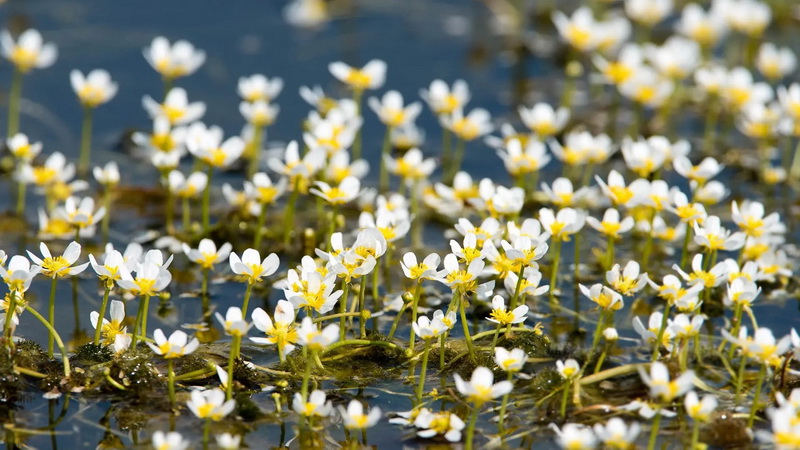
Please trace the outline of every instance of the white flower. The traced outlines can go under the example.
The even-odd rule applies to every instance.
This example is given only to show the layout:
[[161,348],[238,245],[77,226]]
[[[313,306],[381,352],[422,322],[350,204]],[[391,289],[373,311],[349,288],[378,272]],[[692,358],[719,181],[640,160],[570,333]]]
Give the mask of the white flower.
[[647,27],[651,27],[665,18],[673,10],[673,0],[626,0],[624,4],[624,8],[626,15],[635,21]]
[[210,419],[216,421],[220,420],[232,412],[235,407],[235,400],[231,400],[225,401],[225,392],[218,388],[191,391],[191,397],[187,404],[190,410],[200,419]]
[[502,160],[507,171],[513,176],[535,172],[540,170],[546,166],[551,160],[551,156],[547,154],[545,146],[542,142],[534,140],[529,140],[524,147],[520,139],[514,138],[508,141],[505,145],[497,150],[498,155]]
[[388,127],[395,128],[414,122],[421,111],[422,107],[418,101],[404,106],[402,95],[397,91],[391,90],[386,92],[380,100],[376,97],[369,98],[368,103],[369,107],[374,111],[384,125]]
[[55,61],[58,55],[57,47],[52,43],[44,43],[41,35],[36,29],[28,29],[20,34],[15,42],[8,30],[3,30],[0,34],[0,52],[2,52],[3,57],[10,61],[20,72],[25,73],[34,68],[45,68],[51,66]]
[[185,332],[179,330],[173,331],[168,340],[161,329],[154,330],[154,344],[147,341],[147,344],[156,354],[168,359],[173,358],[177,358],[194,352],[199,346],[199,341],[196,337],[189,341],[188,336]]
[[463,109],[470,99],[470,92],[467,83],[463,80],[456,80],[450,88],[443,80],[438,79],[431,82],[429,89],[420,91],[420,95],[435,114],[440,115],[452,114],[456,110]]
[[621,236],[619,235],[626,233],[632,229],[634,225],[634,219],[629,216],[621,220],[620,219],[620,215],[618,210],[613,208],[609,208],[604,212],[601,222],[594,217],[590,216],[586,216],[586,221],[591,227],[605,235],[617,239]]
[[432,158],[423,158],[422,152],[416,148],[412,148],[398,158],[393,158],[389,155],[384,155],[384,160],[386,167],[389,172],[398,176],[409,182],[427,178],[432,174],[436,167],[436,161]]
[[741,232],[732,232],[726,229],[721,226],[719,217],[715,216],[708,216],[701,226],[695,222],[694,227],[695,233],[694,242],[710,251],[725,250],[736,250],[741,248],[745,242],[745,234]]
[[364,408],[361,402],[357,400],[351,400],[346,409],[339,405],[339,410],[345,425],[346,429],[359,429],[363,430],[372,427],[380,420],[381,414],[381,409],[377,406],[370,409],[369,414],[364,414]]
[[96,166],[93,169],[93,175],[96,181],[100,184],[109,187],[117,185],[120,180],[120,174],[118,166],[114,161],[107,163],[104,167]]
[[233,136],[223,141],[223,133],[221,128],[215,126],[207,127],[203,124],[198,122],[193,124],[188,128],[186,145],[190,153],[208,165],[218,168],[227,168],[243,154],[245,147],[245,142],[240,136]]
[[661,46],[657,46],[647,43],[644,46],[644,53],[652,65],[665,77],[675,80],[681,80],[689,76],[699,64],[701,60],[701,54],[700,47],[695,41],[679,36],[670,36]]
[[36,265],[32,266],[29,260],[25,257],[21,255],[15,255],[10,260],[7,266],[0,264],[0,275],[5,283],[8,285],[10,291],[23,292],[27,291],[34,277],[39,274],[42,268]]
[[457,374],[454,375],[455,384],[458,391],[467,398],[467,400],[477,405],[480,405],[494,399],[510,393],[513,387],[512,383],[506,380],[493,384],[494,378],[491,370],[485,367],[477,367],[473,372],[470,382],[466,382]]
[[516,324],[524,322],[529,309],[527,305],[521,305],[510,311],[506,308],[505,301],[502,296],[497,295],[492,298],[492,311],[487,320],[494,323],[505,326],[506,325]]
[[172,279],[171,273],[164,267],[152,261],[144,261],[146,262],[136,264],[135,270],[136,276],[133,277],[130,270],[124,266],[120,267],[120,279],[116,281],[119,287],[130,292],[135,295],[144,296],[152,296],[166,288]]
[[556,368],[558,372],[565,380],[569,380],[579,375],[580,373],[580,367],[578,363],[575,359],[570,358],[565,361],[559,360],[556,361]]
[[175,41],[172,45],[164,36],[159,36],[154,38],[150,46],[145,48],[143,54],[148,63],[159,73],[166,79],[173,79],[193,74],[204,62],[206,56],[204,51],[195,48],[190,42],[183,40]]
[[295,311],[292,303],[286,300],[279,300],[275,308],[274,315],[274,321],[262,308],[255,308],[251,315],[254,327],[265,333],[268,337],[251,337],[250,340],[258,344],[271,345],[277,345],[280,351],[284,356],[289,354],[295,349],[295,345],[297,341],[297,334],[295,328]]
[[426,408],[422,408],[417,415],[414,421],[414,426],[420,429],[416,435],[423,438],[431,438],[437,435],[443,435],[446,440],[450,442],[459,442],[461,439],[461,432],[465,426],[463,420],[454,413],[446,412],[433,413]]
[[125,318],[125,308],[123,302],[116,300],[112,300],[110,306],[110,312],[111,322],[105,318],[102,318],[102,322],[98,323],[100,320],[99,313],[95,311],[90,312],[90,321],[93,328],[101,327],[101,332],[104,338],[104,345],[112,345],[116,343],[117,336],[122,335],[126,335],[126,328],[122,325]]
[[570,208],[564,208],[559,210],[557,214],[548,208],[543,208],[539,210],[539,220],[543,228],[555,239],[564,241],[568,241],[571,235],[578,232],[585,225],[586,215],[584,212]]
[[676,26],[676,31],[683,35],[692,39],[705,47],[712,47],[722,37],[727,33],[728,27],[726,23],[725,18],[721,13],[713,9],[708,12],[704,11],[700,5],[695,3],[689,3],[682,9],[680,20]]
[[615,264],[612,269],[606,272],[606,281],[617,291],[623,295],[630,296],[644,288],[647,283],[648,277],[646,273],[640,273],[640,267],[637,261],[629,261],[622,270],[619,264]]
[[491,116],[487,110],[480,108],[474,108],[465,117],[461,109],[455,110],[452,114],[441,118],[442,125],[446,128],[451,131],[460,139],[466,141],[471,141],[490,133],[493,129],[491,122]]
[[570,117],[570,112],[567,108],[561,107],[555,109],[550,105],[546,103],[538,103],[529,109],[523,106],[519,107],[518,111],[523,123],[533,132],[541,138],[552,136],[558,133],[563,129]]
[[247,332],[254,324],[250,324],[244,319],[242,311],[239,307],[229,307],[224,318],[219,312],[215,312],[215,316],[222,326],[228,335],[241,337],[247,334]]
[[241,260],[236,253],[230,253],[229,258],[231,269],[234,273],[240,275],[250,284],[254,284],[261,281],[263,277],[268,277],[276,272],[280,263],[278,256],[273,253],[261,260],[259,252],[254,249],[248,248],[242,254]]
[[641,428],[638,422],[633,422],[629,425],[622,419],[618,417],[613,417],[604,425],[599,423],[594,425],[594,431],[600,441],[608,448],[617,449],[621,450],[631,448],[639,434]]
[[200,241],[198,248],[194,249],[183,243],[182,247],[189,260],[198,264],[204,269],[211,269],[216,264],[228,259],[232,248],[231,244],[226,242],[218,250],[213,240],[205,238]]
[[152,446],[154,450],[184,450],[189,448],[190,442],[184,438],[179,432],[165,432],[158,430],[153,433],[152,440]]
[[694,372],[690,370],[685,372],[674,380],[670,380],[670,376],[667,366],[660,362],[653,362],[650,367],[650,373],[645,372],[641,367],[639,371],[643,381],[650,389],[650,396],[655,399],[659,399],[664,402],[670,403],[675,399],[681,397],[693,387],[695,377]]
[[42,142],[31,143],[26,135],[22,133],[18,133],[13,136],[6,139],[6,146],[11,154],[18,159],[28,163],[32,162],[40,153],[42,148]]
[[426,256],[421,263],[418,263],[416,255],[412,252],[406,252],[401,261],[401,267],[405,276],[410,279],[414,280],[431,279],[435,278],[437,273],[438,267],[441,262],[441,258],[437,253],[432,253]]
[[326,395],[324,391],[320,390],[313,390],[309,396],[308,401],[304,401],[300,393],[295,393],[293,399],[292,408],[299,414],[306,417],[326,417],[331,413],[332,407],[332,402],[329,400],[326,401]]
[[420,338],[428,340],[437,338],[445,332],[449,330],[449,327],[439,318],[434,318],[434,320],[430,320],[427,316],[419,316],[416,323],[412,323],[412,327],[414,331]]
[[757,57],[756,64],[759,71],[766,77],[773,80],[779,80],[794,71],[797,65],[797,57],[791,49],[787,47],[776,47],[772,42],[765,42],[760,46]]
[[255,74],[248,77],[240,77],[238,81],[237,92],[244,101],[251,102],[255,102],[260,100],[268,102],[275,100],[282,90],[284,84],[282,79],[278,77],[270,79],[262,74]]
[[552,14],[552,19],[561,37],[573,47],[580,51],[588,51],[592,50],[598,46],[601,35],[601,29],[600,25],[594,18],[590,8],[584,6],[577,9],[569,18],[561,12],[557,10]]
[[516,348],[509,351],[502,347],[495,347],[495,362],[501,369],[507,372],[517,372],[521,370],[526,362],[528,357],[524,350],[520,348]]
[[208,182],[208,177],[206,173],[199,171],[191,173],[188,177],[178,170],[172,170],[168,175],[167,181],[169,189],[176,195],[183,198],[194,198],[204,191]]
[[297,330],[297,335],[298,343],[314,351],[322,350],[329,346],[338,340],[339,336],[339,326],[336,324],[330,324],[321,330],[313,322],[311,318],[307,316],[303,320],[300,326]]
[[264,100],[257,100],[253,102],[244,101],[239,104],[239,111],[248,124],[260,127],[268,126],[273,124],[280,110],[279,106],[268,102]]
[[339,205],[350,202],[356,198],[360,191],[360,180],[352,176],[348,176],[341,181],[337,186],[332,186],[327,183],[320,181],[315,182],[317,187],[309,190],[310,193],[318,196],[324,199],[329,203],[333,205]]
[[591,428],[581,425],[570,423],[565,423],[560,429],[554,424],[550,424],[550,428],[554,430],[556,434],[556,442],[562,449],[569,450],[588,450],[596,448],[596,438]]
[[79,70],[74,70],[70,72],[70,79],[71,85],[79,100],[84,107],[93,108],[109,101],[115,96],[118,90],[118,84],[113,82],[109,73],[105,70],[99,69],[94,69],[85,76]]
[[588,288],[584,284],[579,284],[579,288],[582,293],[604,310],[612,311],[616,311],[620,309],[624,306],[622,295],[610,288],[599,283],[597,283]]
[[351,88],[357,91],[362,91],[368,89],[378,89],[384,85],[387,67],[385,61],[374,59],[368,62],[363,68],[354,68],[342,62],[334,62],[329,64],[328,68],[332,75],[340,81],[346,84]]
[[40,258],[28,250],[27,254],[34,264],[40,268],[40,272],[45,276],[49,278],[62,278],[78,274],[82,272],[88,267],[89,263],[74,265],[80,256],[81,252],[81,245],[73,241],[67,247],[62,256],[53,256],[48,247],[44,242],[40,243],[40,252],[44,258]]
[[715,395],[706,395],[700,400],[694,391],[689,391],[685,397],[685,407],[687,414],[693,419],[700,422],[709,422],[711,414],[716,408],[718,403]]
[[206,106],[204,102],[197,102],[189,103],[187,92],[182,88],[173,88],[167,94],[163,104],[160,104],[150,96],[144,96],[142,102],[143,106],[153,120],[160,118],[165,118],[172,125],[176,125],[187,124],[198,120],[205,114]]
[[214,436],[219,448],[223,450],[239,450],[241,443],[241,439],[242,439],[240,435],[234,435],[226,432],[222,434]]

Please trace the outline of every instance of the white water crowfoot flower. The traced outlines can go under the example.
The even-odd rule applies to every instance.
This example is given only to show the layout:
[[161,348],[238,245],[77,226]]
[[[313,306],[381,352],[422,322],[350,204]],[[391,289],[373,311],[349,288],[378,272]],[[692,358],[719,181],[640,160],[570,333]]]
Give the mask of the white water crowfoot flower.
[[456,80],[450,88],[445,81],[438,79],[432,81],[428,89],[421,89],[420,96],[428,105],[433,113],[439,116],[453,113],[456,109],[463,109],[469,101],[471,96],[467,83],[463,80]]
[[155,450],[185,450],[189,448],[191,442],[187,440],[178,432],[165,432],[158,430],[153,433],[152,440],[152,448]]
[[417,436],[423,438],[432,438],[438,435],[442,435],[448,442],[459,442],[461,439],[461,433],[465,426],[464,421],[454,413],[448,412],[440,412],[436,413],[432,412],[426,408],[422,408],[417,415],[413,423],[419,430]]
[[441,258],[438,254],[432,253],[426,256],[421,263],[418,263],[416,255],[412,252],[408,252],[403,255],[401,262],[401,267],[405,276],[412,280],[434,279],[437,275],[439,265],[441,262]]
[[453,375],[457,390],[470,402],[474,404],[476,408],[487,402],[511,392],[513,385],[510,381],[501,381],[495,384],[493,375],[490,369],[483,367],[479,367],[474,370],[471,378],[469,382],[465,381],[457,374]]
[[641,428],[638,422],[632,422],[628,425],[624,420],[618,417],[613,417],[604,424],[596,423],[593,428],[598,439],[609,449],[622,450],[627,450],[633,446],[640,432]]
[[270,254],[262,260],[258,251],[254,249],[246,249],[242,254],[241,260],[236,253],[230,253],[229,257],[229,261],[231,269],[235,274],[239,275],[250,285],[261,282],[263,277],[268,277],[275,273],[279,267],[280,261],[278,257],[274,252]]
[[591,428],[579,424],[567,423],[560,428],[551,422],[550,427],[556,434],[556,442],[561,449],[568,450],[593,450],[596,446],[596,438]]
[[492,310],[489,317],[485,318],[489,321],[498,324],[498,326],[506,326],[514,324],[518,324],[524,322],[529,309],[527,305],[521,305],[510,311],[506,308],[505,300],[502,296],[497,295],[492,298]]
[[745,234],[742,232],[732,232],[726,229],[721,226],[720,218],[716,216],[709,216],[704,221],[702,227],[695,221],[694,226],[695,235],[694,242],[711,252],[722,250],[730,251],[739,249],[745,244]]
[[648,277],[646,273],[640,273],[640,265],[635,261],[629,261],[621,271],[620,264],[615,264],[612,269],[606,272],[606,281],[617,291],[621,294],[627,296],[631,296],[642,289],[647,285]]
[[616,311],[621,309],[624,305],[623,299],[621,294],[610,288],[599,283],[587,288],[584,284],[579,284],[579,288],[582,293],[601,308],[606,311]]
[[515,373],[520,371],[524,366],[527,361],[528,357],[524,350],[520,348],[516,348],[509,351],[502,347],[495,347],[494,351],[496,364],[504,371],[508,373]]
[[110,306],[110,321],[102,317],[102,322],[98,323],[100,320],[100,313],[93,311],[90,314],[90,320],[92,327],[96,329],[100,326],[103,339],[103,344],[109,346],[115,344],[117,336],[127,336],[127,329],[122,325],[125,318],[125,307],[123,301],[112,300]]
[[196,71],[205,61],[206,56],[204,51],[197,49],[189,42],[185,40],[178,40],[171,44],[166,38],[162,36],[155,37],[150,46],[145,48],[143,52],[145,58],[152,68],[158,72],[166,81],[170,82],[177,78],[190,75]]
[[81,252],[81,245],[73,241],[67,247],[62,256],[53,256],[45,243],[40,243],[40,252],[44,258],[40,258],[28,250],[28,254],[32,262],[40,268],[40,272],[45,276],[49,278],[63,278],[81,273],[88,267],[89,262],[75,266],[74,264],[80,256]]
[[6,146],[11,154],[20,161],[30,163],[39,155],[42,149],[42,143],[40,142],[30,143],[28,136],[22,133],[18,133],[5,139]]
[[419,102],[414,102],[404,106],[402,95],[398,91],[390,90],[385,93],[382,98],[372,97],[368,99],[368,104],[385,126],[395,128],[414,122],[421,111],[422,107]]
[[215,243],[210,239],[205,238],[201,240],[197,248],[191,248],[184,242],[182,247],[188,259],[200,265],[205,270],[214,268],[213,266],[229,258],[232,248],[231,244],[226,242],[218,249]]
[[529,109],[523,106],[519,107],[518,111],[523,123],[534,133],[541,139],[543,139],[557,134],[563,129],[570,117],[570,112],[567,108],[561,107],[555,109],[550,105],[546,103],[538,103]]
[[218,312],[215,313],[215,317],[222,326],[226,334],[240,338],[247,334],[248,330],[254,325],[248,322],[244,319],[241,308],[235,307],[229,307],[224,317]]
[[327,183],[320,181],[315,182],[317,187],[309,190],[310,193],[320,197],[332,205],[339,205],[348,203],[356,198],[360,191],[360,180],[352,176],[348,176],[341,181],[338,186],[332,186]]
[[378,406],[370,408],[370,409],[368,414],[364,414],[364,408],[361,402],[357,400],[351,400],[346,409],[342,406],[337,407],[344,422],[345,427],[350,430],[365,430],[377,424],[381,416],[381,410]]
[[259,330],[265,333],[268,337],[251,337],[250,340],[258,344],[273,345],[277,346],[281,362],[290,353],[294,350],[298,339],[295,323],[295,311],[291,302],[284,300],[280,300],[276,306],[274,314],[274,321],[262,308],[257,308],[253,311],[252,316],[253,325]]
[[311,392],[307,401],[303,400],[301,393],[295,393],[293,398],[292,407],[299,415],[306,417],[325,417],[329,416],[332,410],[332,403],[330,400],[326,400],[326,395],[324,391],[320,390],[315,390]]
[[210,420],[219,421],[232,412],[235,407],[235,400],[225,400],[225,394],[221,389],[215,388],[203,390],[192,390],[190,399],[187,403],[188,407],[197,418]]
[[240,448],[242,436],[238,435],[233,435],[227,432],[222,434],[216,435],[215,438],[217,445],[221,450],[237,450]]
[[269,78],[262,74],[254,74],[248,77],[240,77],[237,86],[237,92],[242,99],[248,102],[253,102],[260,101],[270,102],[276,99],[283,89],[284,85],[283,79],[279,77]]
[[178,358],[193,353],[199,346],[199,340],[195,337],[190,340],[187,334],[181,330],[177,330],[172,333],[168,340],[161,328],[154,331],[154,343],[146,343],[156,354],[161,356],[166,359]]
[[354,68],[342,62],[336,62],[330,63],[328,67],[331,74],[340,81],[355,91],[363,91],[369,89],[378,89],[384,85],[387,67],[385,62],[381,60],[373,59],[361,68]]
[[182,88],[173,88],[167,94],[162,104],[148,96],[144,96],[142,100],[142,104],[144,108],[148,113],[152,120],[166,119],[169,125],[183,125],[191,123],[202,118],[206,111],[206,105],[202,102],[189,102],[187,92]]
[[320,330],[310,317],[305,317],[297,331],[297,343],[306,347],[315,352],[323,350],[338,340],[339,336],[339,326],[336,324],[331,324]]
[[650,388],[650,397],[663,403],[668,404],[687,393],[694,386],[695,375],[693,371],[686,371],[675,379],[671,380],[667,366],[660,362],[652,362],[649,374],[641,367],[639,371],[642,381]]
[[0,264],[0,275],[8,287],[10,291],[21,292],[27,291],[31,284],[34,277],[41,272],[42,267],[38,265],[31,265],[30,261],[25,257],[21,255],[15,255],[10,260],[7,266]]
[[54,43],[44,43],[41,35],[36,29],[28,29],[19,35],[16,42],[7,30],[3,30],[0,36],[0,51],[3,57],[12,63],[20,73],[26,73],[35,68],[46,68],[52,65],[58,56],[58,52]]
[[96,69],[91,71],[86,75],[77,70],[70,71],[70,83],[81,104],[86,108],[94,108],[111,100],[116,94],[118,90],[118,84],[113,82],[110,75],[106,70],[100,69]]

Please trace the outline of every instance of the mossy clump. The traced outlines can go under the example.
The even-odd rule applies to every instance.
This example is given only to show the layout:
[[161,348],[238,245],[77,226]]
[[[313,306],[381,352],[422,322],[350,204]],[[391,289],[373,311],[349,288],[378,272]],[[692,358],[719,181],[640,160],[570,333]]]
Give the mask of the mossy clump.
[[39,371],[44,367],[49,365],[49,363],[53,360],[47,356],[47,352],[36,342],[29,340],[21,340],[15,343],[15,351],[14,358],[16,365],[27,368]]
[[110,369],[110,373],[116,380],[118,376],[122,379],[122,384],[126,387],[127,397],[136,402],[142,402],[147,401],[166,389],[165,382],[166,377],[159,377],[153,365],[152,358],[152,354],[148,352],[134,351],[122,355],[118,358],[114,360]]
[[713,416],[702,437],[702,442],[706,443],[709,447],[723,448],[740,447],[746,447],[751,444],[752,439],[745,420],[740,418],[735,418],[732,411],[718,411]]
[[97,345],[93,343],[87,343],[77,348],[70,360],[73,365],[80,366],[90,366],[107,362],[111,360],[113,356],[111,351],[106,345]]
[[488,367],[494,367],[495,365],[493,352],[476,350],[474,360],[470,356],[464,344],[464,351],[455,356],[452,360],[445,360],[445,368],[441,376],[449,377],[453,374],[457,374],[466,379],[470,378],[474,370],[479,366]]
[[24,388],[24,380],[14,370],[15,361],[6,344],[6,339],[0,339],[0,411],[0,417],[6,416],[9,411],[12,410],[21,399],[22,392]]
[[233,372],[234,380],[249,390],[256,390],[260,389],[271,382],[272,378],[268,375],[266,373],[255,370],[248,365],[245,361],[239,358],[234,361],[234,368]]
[[551,341],[548,336],[540,332],[535,331],[533,332],[515,332],[510,334],[507,339],[504,333],[499,336],[497,345],[507,349],[522,348],[529,357],[536,358],[542,358],[551,356]]

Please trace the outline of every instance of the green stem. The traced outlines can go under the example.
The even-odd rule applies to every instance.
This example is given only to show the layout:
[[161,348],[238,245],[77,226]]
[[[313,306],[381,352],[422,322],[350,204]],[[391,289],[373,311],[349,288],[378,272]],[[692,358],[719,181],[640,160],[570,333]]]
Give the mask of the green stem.
[[247,317],[248,313],[248,308],[249,302],[251,295],[253,284],[252,284],[248,282],[247,285],[244,296],[242,308],[242,312],[244,317]]
[[759,407],[758,406],[763,386],[764,381],[766,376],[766,364],[761,364],[759,371],[757,384],[747,424],[748,428],[752,428],[755,418],[756,413]]
[[[57,280],[57,275],[54,274],[51,281],[51,285],[49,301],[49,307],[48,309],[49,313],[48,317],[50,325],[54,326],[55,322],[55,296]],[[54,344],[54,335],[52,331],[50,331],[48,337],[48,357],[51,358],[53,357]],[[100,320],[102,321],[102,317]]]
[[569,389],[571,380],[567,379],[563,386],[563,390],[561,402],[560,407],[560,416],[565,419],[566,415],[566,412],[569,394]]
[[386,339],[390,340],[393,339],[394,334],[401,319],[405,311],[408,307],[409,303],[404,303],[400,310],[393,321],[392,325]]
[[576,233],[574,236],[574,281],[577,283],[579,279],[580,271],[579,273],[580,259],[580,234]]
[[90,159],[92,134],[92,108],[88,107],[84,107],[83,121],[82,126],[81,142],[79,162],[78,169],[79,173],[84,174],[88,172]]
[[182,222],[184,231],[188,231],[191,225],[190,220],[191,213],[190,210],[190,203],[188,197],[182,197]]
[[13,322],[13,318],[16,312],[17,300],[17,290],[11,290],[10,295],[9,306],[6,312],[6,316],[4,322],[3,333],[10,345],[13,349],[13,342],[11,338],[12,331],[11,324]]
[[550,293],[551,302],[552,301],[556,300],[557,280],[559,267],[561,246],[562,243],[560,239],[556,237],[553,241],[553,260],[551,266]]
[[[27,186],[24,181],[20,180],[17,185],[17,200],[16,211],[18,216],[24,217],[25,213],[26,199],[26,190]],[[21,158],[17,160],[17,173],[21,172],[21,168],[23,165],[23,161]]]
[[419,405],[421,404],[423,395],[429,354],[431,345],[431,340],[427,338],[424,342],[424,347],[421,366],[420,376],[416,394],[416,404]]
[[687,223],[686,231],[685,234],[682,246],[682,251],[681,255],[680,268],[687,269],[686,265],[688,261],[688,251],[689,243],[692,237],[693,227],[692,229],[691,223]]
[[[352,159],[355,160],[361,159],[362,147],[362,127],[359,127],[352,148]],[[363,90],[359,89],[354,89],[353,94],[353,99],[356,105],[357,116],[361,116],[362,104]]]
[[653,420],[647,450],[654,450],[656,445],[658,433],[660,425],[661,417],[661,406],[659,405]]
[[259,158],[262,145],[265,127],[261,125],[253,125],[253,135],[251,145],[253,150],[248,167],[248,178],[252,178],[254,174],[258,171],[259,165]]
[[601,308],[596,330],[595,331],[593,338],[592,346],[589,353],[590,356],[594,355],[594,353],[600,340],[600,336],[604,328],[604,324],[606,317],[607,310]]
[[474,405],[471,412],[469,422],[466,433],[465,446],[465,450],[473,450],[473,441],[476,421],[477,421],[479,410],[479,405]]
[[22,89],[22,82],[23,74],[19,69],[15,69],[13,75],[11,87],[9,93],[9,107],[8,116],[7,135],[9,138],[15,136],[19,131],[19,123],[20,113],[19,108]]
[[57,345],[61,353],[65,376],[69,377],[71,372],[68,354],[61,338],[56,331],[45,318],[40,315],[37,311],[28,305],[26,305],[25,309],[41,322],[54,337]]
[[207,184],[204,190],[202,202],[202,217],[203,235],[207,237],[210,225],[210,194],[212,182],[213,170],[213,166],[210,164],[208,164],[207,171]]
[[283,245],[288,245],[290,241],[291,232],[294,228],[294,217],[297,199],[299,194],[299,185],[300,179],[298,176],[293,183],[293,188],[287,204],[284,224]]
[[462,293],[459,299],[459,305],[458,307],[460,312],[461,320],[470,357],[473,362],[477,362],[476,355],[474,345],[470,334],[469,325],[467,321],[466,312],[466,302]]
[[607,249],[605,261],[604,267],[605,265],[606,270],[610,270],[613,265],[614,260],[615,248],[615,239],[613,235],[609,235],[607,239]]
[[[501,408],[499,414],[498,429],[502,436],[504,429],[505,416],[508,404],[510,393],[508,393],[503,396],[501,404]],[[512,382],[514,373],[512,370],[507,373],[507,381]]]
[[442,127],[442,157],[441,159],[442,167],[448,167],[449,162],[451,157],[452,149],[452,133],[448,128]]
[[110,292],[110,288],[107,282],[104,293],[99,312],[99,315],[95,331],[94,342],[95,345],[99,345],[102,329],[103,322]]
[[700,421],[696,420],[694,420],[692,431],[691,444],[689,448],[693,450],[697,448],[698,448],[699,440],[700,425]]
[[742,387],[743,386],[744,376],[747,361],[747,357],[743,351],[740,356],[740,359],[738,371],[736,379],[735,392],[735,403],[737,406],[740,404]]
[[[422,280],[417,280],[412,299],[411,306],[412,324],[417,323],[418,307],[418,302],[420,294],[421,288]],[[413,325],[410,332],[409,346],[409,350],[413,351],[415,347],[415,333]]]
[[451,184],[453,181],[455,176],[460,170],[462,162],[464,155],[466,143],[462,138],[458,138],[456,142],[454,157],[449,167],[449,171],[448,175],[445,180],[445,184]]
[[150,295],[145,295],[142,303],[143,307],[142,311],[143,313],[141,317],[141,325],[140,332],[142,336],[147,337],[147,323],[149,311],[149,307]]
[[168,388],[170,404],[172,409],[176,409],[175,392],[175,383],[174,362],[174,358],[167,359],[168,369]]
[[312,350],[308,352],[304,352],[306,357],[306,364],[301,387],[301,396],[304,402],[308,402],[308,388],[311,371],[312,362],[314,358],[314,351]]
[[411,244],[413,248],[418,248],[422,246],[423,239],[422,238],[422,220],[419,213],[419,206],[420,184],[419,180],[415,179],[412,183],[411,188],[411,199],[410,203],[412,219],[411,228]]
[[228,380],[226,388],[226,399],[229,400],[232,398],[233,392],[233,386],[234,382],[233,377],[233,371],[237,354],[236,348],[241,340],[241,336],[237,335],[233,335],[232,340],[231,351],[229,352],[228,369]]
[[347,303],[349,295],[349,289],[350,285],[346,277],[342,279],[342,286],[343,294],[339,301],[339,314],[341,314],[340,318],[339,329],[340,334],[339,338],[340,342],[345,340],[347,327],[346,326],[346,318],[345,314],[347,313]]
[[210,430],[211,418],[207,417],[205,420],[203,431],[203,436],[202,440],[203,448],[206,449],[208,448],[210,434]]
[[659,358],[661,345],[666,328],[672,304],[668,301],[664,310],[662,318],[662,322],[657,335],[656,341],[654,345],[654,349],[651,361],[655,362]]

